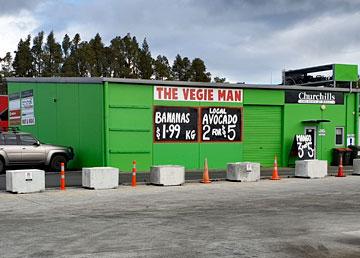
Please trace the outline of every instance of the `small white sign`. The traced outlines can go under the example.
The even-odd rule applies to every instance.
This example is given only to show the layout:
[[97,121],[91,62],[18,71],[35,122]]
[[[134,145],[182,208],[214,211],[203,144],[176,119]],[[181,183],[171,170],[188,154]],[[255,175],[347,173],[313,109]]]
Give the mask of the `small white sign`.
[[354,145],[355,145],[355,135],[353,134],[348,134],[347,137],[347,145],[345,146]]
[[246,166],[246,170],[247,172],[251,172],[252,170],[252,164],[251,163],[247,163]]
[[25,181],[32,181],[33,177],[32,176],[32,172],[26,172],[25,175]]
[[326,136],[326,132],[325,129],[319,129],[318,135],[321,136]]

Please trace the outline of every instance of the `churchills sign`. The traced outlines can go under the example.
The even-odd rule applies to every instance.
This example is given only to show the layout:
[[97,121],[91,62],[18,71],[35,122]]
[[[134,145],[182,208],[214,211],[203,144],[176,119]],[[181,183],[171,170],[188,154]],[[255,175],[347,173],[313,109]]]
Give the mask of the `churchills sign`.
[[291,90],[289,90],[285,92],[285,103],[311,104],[343,104],[344,102],[343,93],[341,92],[309,91]]

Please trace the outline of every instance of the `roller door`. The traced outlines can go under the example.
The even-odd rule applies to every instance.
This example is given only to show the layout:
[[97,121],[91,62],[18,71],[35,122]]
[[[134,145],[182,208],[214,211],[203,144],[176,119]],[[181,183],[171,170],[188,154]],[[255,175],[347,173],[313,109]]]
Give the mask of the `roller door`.
[[282,128],[282,106],[244,106],[244,161],[260,162],[262,166],[269,167],[273,165],[275,153],[278,157],[278,163],[282,165],[281,158],[281,150]]

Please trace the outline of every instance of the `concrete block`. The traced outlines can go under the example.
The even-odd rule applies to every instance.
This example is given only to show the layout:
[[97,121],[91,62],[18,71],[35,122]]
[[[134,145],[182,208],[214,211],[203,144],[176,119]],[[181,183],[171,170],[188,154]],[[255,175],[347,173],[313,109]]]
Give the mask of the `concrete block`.
[[238,162],[234,163],[228,163],[227,166],[227,180],[234,181],[248,182],[252,182],[260,180],[260,163],[244,162]]
[[90,168],[83,168],[82,171],[82,186],[86,188],[97,189],[97,190],[102,189],[110,189],[117,188],[119,184],[119,170],[118,168],[106,167],[94,167]]
[[353,162],[353,174],[356,175],[360,175],[360,159],[354,159]]
[[326,160],[297,160],[295,163],[295,177],[316,178],[322,178],[328,175],[327,174],[328,165]]
[[17,193],[31,193],[36,192],[45,191],[45,173],[43,170],[33,169],[26,169],[22,170],[6,170],[6,190],[10,192]]
[[152,184],[159,185],[168,186],[181,185],[185,183],[185,169],[183,166],[173,165],[163,165],[159,166],[152,166],[150,172],[150,181]]

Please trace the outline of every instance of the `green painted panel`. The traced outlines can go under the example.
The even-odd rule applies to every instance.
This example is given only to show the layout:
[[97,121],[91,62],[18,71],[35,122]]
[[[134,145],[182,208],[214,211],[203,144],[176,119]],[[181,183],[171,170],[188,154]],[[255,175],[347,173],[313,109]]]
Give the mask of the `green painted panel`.
[[284,103],[284,91],[282,90],[272,90],[244,89],[244,105],[250,104],[259,105],[283,105]]
[[153,91],[153,87],[146,85],[127,84],[123,84],[109,83],[109,88],[110,92],[109,97],[109,105],[113,105],[124,106],[128,105],[130,107],[144,107],[152,105]]
[[166,165],[170,164],[181,165],[188,169],[197,169],[200,167],[199,162],[199,143],[158,143],[154,145],[153,149],[154,153],[154,158],[153,165]]
[[136,131],[126,132],[112,131],[110,130],[109,136],[111,140],[109,144],[110,151],[121,151],[125,152],[127,151],[134,152],[138,151],[139,152],[149,152],[151,155],[152,147],[152,142],[148,140],[151,136],[151,132],[140,132]]
[[140,85],[133,85],[109,83],[107,97],[108,95],[108,102],[107,111],[108,115],[107,126],[108,142],[107,144],[109,159],[108,165],[117,167],[122,171],[131,171],[132,167],[132,161],[136,159],[138,171],[149,171],[151,164],[152,166],[153,156],[152,135],[153,131],[152,124],[152,108],[153,88],[148,86]]
[[101,166],[105,165],[104,155],[105,151],[104,144],[104,114],[103,91],[103,87],[101,84],[97,85],[89,84],[79,84],[78,91],[79,101],[79,137],[79,162],[85,166]]
[[335,80],[338,81],[357,81],[358,79],[358,67],[357,65],[343,64],[335,64],[334,71]]
[[256,106],[244,105],[244,161],[260,162],[261,166],[269,167],[273,165],[274,161],[274,156],[277,155],[279,165],[282,164],[281,152],[282,142],[282,106]]
[[152,153],[130,153],[132,152],[126,153],[111,153],[110,151],[109,162],[109,166],[113,166],[119,168],[120,172],[127,172],[131,171],[133,166],[132,164],[133,160],[136,160],[137,164],[137,171],[149,171],[150,164],[152,163],[151,154]]
[[[84,155],[81,149],[79,149],[80,142],[79,138],[80,133],[79,128],[79,106],[78,85],[76,84],[71,85],[57,84],[56,87],[57,94],[55,103],[57,112],[56,116],[57,124],[56,137],[58,145],[60,143],[65,146],[71,146],[74,148],[76,157],[80,157]],[[74,162],[73,166],[78,167],[82,167],[78,158]]]
[[[326,133],[326,137],[317,137],[322,138],[321,153],[320,159],[327,159],[330,163],[332,160],[332,149],[336,147],[336,148],[341,147],[345,147],[346,141],[346,130],[347,132],[346,123],[346,117],[345,115],[346,105],[327,105],[327,109],[322,112],[323,118],[332,121],[329,123],[322,123],[320,126],[325,129]],[[335,127],[344,127],[345,131],[344,144],[340,146],[335,145]],[[318,151],[319,153],[319,148]]]
[[75,152],[75,159],[69,163],[69,168],[80,168],[84,166],[99,166],[104,165],[103,156],[104,151],[102,138],[103,126],[102,84],[90,84],[62,83],[64,84],[50,83],[8,83],[9,93],[30,89],[34,89],[34,109],[36,122],[34,126],[21,126],[20,129],[32,133],[43,142],[73,147]]
[[148,106],[145,108],[140,109],[132,108],[118,108],[120,107],[113,108],[109,108],[109,128],[112,129],[116,128],[127,129],[149,129],[152,118],[152,106]]
[[355,126],[356,118],[355,120],[356,110],[355,99],[356,95],[354,94],[345,94],[346,112],[346,134],[355,134]]
[[233,143],[230,142],[226,143],[200,143],[199,169],[204,167],[204,161],[206,157],[208,160],[208,164],[209,168],[216,169],[226,169],[228,163],[234,162],[238,162],[243,160],[243,143]]
[[[39,85],[40,89],[36,91],[34,98],[35,105],[35,112],[37,132],[38,137],[42,140],[51,143],[57,142],[57,129],[58,131],[57,122],[57,103],[53,100],[57,98],[57,87],[53,86],[46,87],[46,86]],[[47,125],[45,126],[37,126],[39,125]]]

